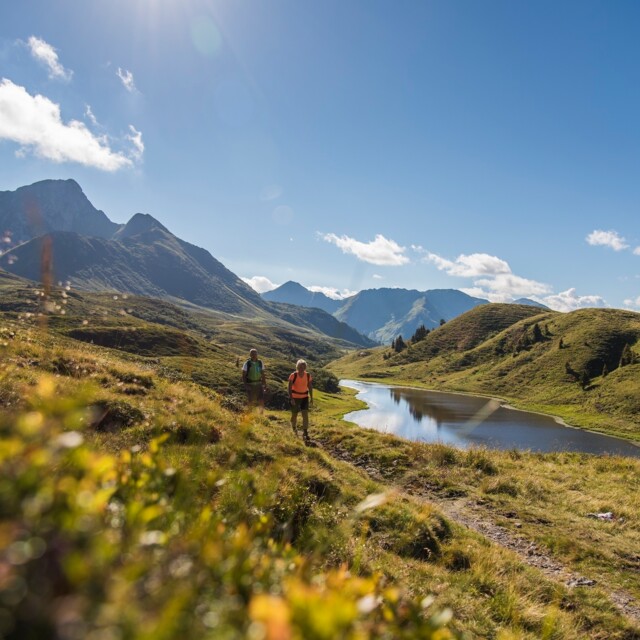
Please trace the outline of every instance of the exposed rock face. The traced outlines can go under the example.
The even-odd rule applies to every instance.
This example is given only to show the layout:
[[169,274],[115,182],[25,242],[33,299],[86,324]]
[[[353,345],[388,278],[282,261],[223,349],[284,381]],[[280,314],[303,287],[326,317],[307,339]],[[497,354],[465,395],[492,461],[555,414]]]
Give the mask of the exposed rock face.
[[105,213],[95,208],[87,198],[78,183],[73,180],[46,180],[22,187],[14,191],[0,191],[0,232],[10,232],[14,244],[18,244],[53,231],[72,231],[87,236],[110,238],[122,226],[109,220]]

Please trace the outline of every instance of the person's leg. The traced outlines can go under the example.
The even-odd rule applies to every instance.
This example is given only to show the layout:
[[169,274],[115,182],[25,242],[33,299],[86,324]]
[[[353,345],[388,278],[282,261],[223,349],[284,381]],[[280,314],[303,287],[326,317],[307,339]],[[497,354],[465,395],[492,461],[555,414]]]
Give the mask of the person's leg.
[[261,383],[257,385],[256,395],[257,393],[257,405],[259,409],[259,413],[262,414],[264,413],[264,388]]
[[309,398],[304,398],[301,402],[301,406],[303,426],[303,436],[306,440],[308,438],[309,416]]
[[297,418],[299,410],[299,401],[293,398],[291,408],[291,424],[293,432],[297,435]]
[[248,383],[244,386],[246,387],[248,409],[251,410],[254,404],[253,393],[253,391],[252,384]]

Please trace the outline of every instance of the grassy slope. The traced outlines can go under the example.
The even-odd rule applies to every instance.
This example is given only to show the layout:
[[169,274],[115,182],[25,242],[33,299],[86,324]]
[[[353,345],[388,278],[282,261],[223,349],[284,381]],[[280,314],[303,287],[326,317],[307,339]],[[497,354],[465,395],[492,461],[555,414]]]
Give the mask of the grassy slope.
[[[350,343],[330,338],[313,330],[311,326],[297,326],[264,314],[248,319],[211,311],[195,306],[181,307],[166,301],[141,297],[56,290],[47,304],[51,312],[46,314],[47,326],[59,334],[129,353],[133,358],[144,357],[163,367],[167,374],[180,379],[189,379],[229,394],[242,394],[240,367],[246,358],[250,348],[257,346],[269,370],[269,379],[276,386],[292,371],[297,358],[304,357],[315,370],[347,350]],[[38,316],[44,308],[40,285],[0,272],[0,308],[7,316],[29,325],[36,325],[44,319]]]
[[[485,305],[464,314],[430,333],[427,338],[399,354],[391,354],[389,348],[354,352],[333,363],[330,368],[339,376],[368,378],[440,389],[499,396],[520,407],[560,416],[571,424],[635,440],[640,440],[640,363],[617,369],[625,343],[634,348],[640,339],[640,314],[612,309],[585,309],[565,314],[545,312],[519,305]],[[585,390],[573,375],[567,373],[567,362],[579,378],[585,371],[591,380]],[[531,342],[536,322],[543,333],[541,341],[523,346],[523,336]],[[611,373],[601,376],[605,363]]]
[[[434,594],[432,609],[453,608],[454,627],[483,638],[632,638],[634,632],[612,607],[600,588],[569,590],[545,580],[504,551],[448,521],[432,504],[411,495],[417,486],[431,484],[446,491],[481,495],[498,509],[507,509],[515,495],[525,527],[541,527],[539,512],[562,502],[563,509],[553,513],[554,540],[560,540],[558,551],[594,570],[611,556],[619,559],[617,578],[638,594],[632,549],[637,536],[637,512],[619,481],[638,476],[637,462],[616,463],[611,470],[587,456],[521,456],[516,460],[504,453],[471,454],[399,441],[384,435],[353,428],[331,416],[342,415],[354,401],[319,393],[312,429],[322,447],[306,448],[291,434],[285,413],[271,412],[264,417],[233,414],[223,408],[223,397],[201,386],[167,377],[162,362],[71,340],[58,332],[44,331],[4,316],[0,325],[2,433],[17,423],[24,438],[37,438],[38,415],[70,426],[78,422],[59,402],[79,396],[101,410],[99,423],[86,433],[91,447],[125,456],[123,477],[136,477],[144,490],[127,501],[125,489],[119,490],[124,512],[109,510],[91,520],[64,517],[52,530],[48,520],[29,521],[37,501],[18,501],[15,514],[3,507],[0,530],[15,559],[22,543],[9,544],[28,520],[35,534],[51,545],[55,537],[65,583],[66,609],[82,618],[85,632],[100,628],[127,630],[128,637],[241,637],[253,619],[281,638],[285,627],[304,638],[361,637],[430,637],[411,616],[410,601]],[[60,586],[49,556],[15,564],[38,607],[33,612],[14,602],[10,607],[24,629],[59,618],[53,598]],[[592,495],[580,508],[604,509],[612,498],[625,502],[626,525],[597,528],[597,554],[587,538],[577,553],[570,543],[582,514],[569,498],[584,488]],[[359,592],[349,578],[332,572],[346,565],[353,577],[381,574],[386,587],[380,598],[391,607],[389,614],[361,613],[348,605]],[[85,478],[78,487],[69,479],[54,485],[51,496],[71,492],[59,509],[69,509],[79,494],[85,509],[91,485]],[[85,544],[81,528],[97,527],[94,536],[103,546],[83,552],[80,566],[74,556]],[[531,474],[541,463],[547,467],[548,487],[531,482]],[[14,440],[12,456],[3,462],[3,473],[14,473],[19,444]],[[205,536],[199,530],[205,509],[217,524]],[[166,494],[167,468],[178,469],[178,484]],[[55,479],[71,462],[67,462],[37,476]],[[152,438],[163,433],[170,438],[157,454]],[[24,484],[11,483],[0,492],[4,500]],[[353,457],[359,467],[337,459],[341,450]],[[110,522],[105,540],[100,537],[103,516]],[[153,554],[146,551],[149,540],[162,541]],[[392,585],[409,599],[400,605]],[[375,468],[380,479],[372,480],[365,467]],[[56,376],[43,384],[41,376],[48,371]],[[377,496],[366,509],[362,501],[368,496]],[[599,585],[614,578],[604,571]],[[140,511],[138,500],[153,502]],[[30,464],[45,464],[39,454]],[[618,482],[620,495],[608,492]],[[47,411],[43,398],[54,404]]]

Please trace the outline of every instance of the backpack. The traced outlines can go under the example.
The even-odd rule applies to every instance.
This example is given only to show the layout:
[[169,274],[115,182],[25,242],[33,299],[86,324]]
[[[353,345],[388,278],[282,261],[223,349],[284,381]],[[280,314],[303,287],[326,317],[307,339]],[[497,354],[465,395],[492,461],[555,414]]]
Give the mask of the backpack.
[[[250,376],[249,374],[254,363],[251,359],[248,359],[245,363],[245,364],[247,368],[246,374],[248,382],[249,381],[251,381]],[[257,364],[258,366],[258,370],[262,375],[263,365],[262,361],[259,359],[255,361],[256,366]]]

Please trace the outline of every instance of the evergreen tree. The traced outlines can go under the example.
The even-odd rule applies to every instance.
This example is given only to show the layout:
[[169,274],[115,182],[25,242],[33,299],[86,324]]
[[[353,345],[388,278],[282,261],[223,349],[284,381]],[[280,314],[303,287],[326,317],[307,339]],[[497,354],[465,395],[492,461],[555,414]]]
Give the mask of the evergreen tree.
[[399,335],[395,341],[395,345],[394,349],[398,354],[406,348],[406,344],[403,339],[401,335]]
[[440,319],[439,325],[442,326],[446,323],[446,320],[442,318],[443,319]]
[[411,338],[411,342],[414,343],[418,342],[426,338],[430,331],[422,323],[416,330]]

